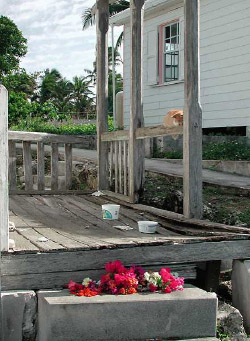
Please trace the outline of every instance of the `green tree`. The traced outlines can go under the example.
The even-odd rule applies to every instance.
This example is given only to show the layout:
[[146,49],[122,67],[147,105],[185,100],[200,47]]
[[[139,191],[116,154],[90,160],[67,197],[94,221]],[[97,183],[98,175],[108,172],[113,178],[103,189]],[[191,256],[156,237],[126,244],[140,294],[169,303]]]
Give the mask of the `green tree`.
[[73,84],[69,81],[67,79],[63,78],[56,82],[56,83],[53,90],[51,100],[57,109],[59,114],[60,114],[59,118],[62,119],[66,119],[69,114],[73,111],[72,108],[72,104],[71,102],[73,94]]
[[[91,26],[95,24],[95,12],[94,8],[95,6],[91,7],[93,8],[87,8],[84,12],[82,16],[83,30],[84,30]],[[125,9],[129,8],[130,4],[129,1],[123,0],[118,0],[111,4],[109,4],[109,12],[110,16],[112,16],[120,12],[125,10]]]
[[73,79],[72,103],[74,107],[74,112],[78,112],[77,113],[79,117],[83,113],[89,112],[93,110],[93,102],[94,94],[91,89],[91,80],[88,79],[88,77],[79,77],[75,76]]
[[[93,7],[89,8],[86,9],[83,14],[82,17],[83,30],[87,29],[89,27],[94,25],[95,23],[95,4]],[[129,1],[125,0],[118,0],[113,3],[109,5],[109,13],[110,17],[116,14],[125,10],[130,7],[130,5]],[[123,31],[118,38],[116,43],[115,50],[118,50],[122,42],[123,38]]]
[[62,77],[60,73],[57,69],[50,69],[52,70],[46,69],[41,77],[40,94],[40,102],[43,103],[47,101],[52,99],[54,97],[55,89],[57,82],[61,81],[62,79]]
[[2,77],[2,82],[4,86],[9,90],[7,91],[21,92],[25,94],[27,99],[34,100],[37,98],[37,79],[40,73],[28,74],[25,69],[22,68],[12,72],[6,76]]
[[20,31],[12,20],[5,16],[0,16],[0,77],[7,74],[13,70],[18,69],[19,64],[20,60],[27,52],[27,40],[23,36],[21,31]]

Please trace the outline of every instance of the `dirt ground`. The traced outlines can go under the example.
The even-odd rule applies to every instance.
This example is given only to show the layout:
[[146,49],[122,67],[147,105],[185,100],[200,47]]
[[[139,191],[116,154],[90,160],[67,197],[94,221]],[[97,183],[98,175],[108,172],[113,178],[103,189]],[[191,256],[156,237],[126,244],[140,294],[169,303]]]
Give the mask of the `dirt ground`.
[[[207,185],[203,187],[203,196],[204,218],[215,222],[241,226],[250,227],[250,192],[241,192],[234,189],[218,187]],[[141,203],[179,213],[183,213],[183,202],[182,179],[178,178],[162,176],[148,173],[145,180],[144,192],[141,198]]]

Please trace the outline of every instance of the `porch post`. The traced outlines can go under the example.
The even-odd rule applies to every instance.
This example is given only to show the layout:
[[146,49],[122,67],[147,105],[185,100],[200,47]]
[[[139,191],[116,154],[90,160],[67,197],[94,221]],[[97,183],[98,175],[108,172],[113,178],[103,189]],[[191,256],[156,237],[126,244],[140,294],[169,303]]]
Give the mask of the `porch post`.
[[200,18],[200,0],[184,0],[185,14],[185,95],[184,116],[183,139],[184,161],[184,216],[187,218],[202,218],[203,205],[202,202],[202,112],[200,104]]
[[9,235],[9,224],[8,201],[8,92],[4,86],[0,84],[0,236],[1,238],[0,243],[1,251],[8,251]]
[[129,147],[129,195],[132,202],[138,201],[140,192],[143,188],[144,178],[144,140],[136,140],[136,129],[140,127],[144,126],[142,99],[142,37],[143,15],[143,10],[144,0],[131,0],[130,3],[131,36],[131,68],[130,113]]
[[97,8],[96,11],[96,21],[97,43],[96,54],[97,84],[96,88],[97,122],[97,143],[98,165],[98,190],[105,190],[109,188],[108,173],[108,142],[101,142],[101,134],[108,131],[108,38],[109,16],[109,0],[97,0],[96,3]]

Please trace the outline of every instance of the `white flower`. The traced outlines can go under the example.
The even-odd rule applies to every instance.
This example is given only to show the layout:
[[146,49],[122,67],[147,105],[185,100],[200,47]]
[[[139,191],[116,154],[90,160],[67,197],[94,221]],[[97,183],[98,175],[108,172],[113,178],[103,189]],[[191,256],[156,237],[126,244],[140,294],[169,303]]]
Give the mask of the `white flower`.
[[82,285],[87,286],[88,286],[90,282],[91,282],[93,281],[89,278],[84,278],[83,283],[82,281]]
[[148,272],[145,272],[144,275],[144,279],[147,281],[149,281],[150,275]]

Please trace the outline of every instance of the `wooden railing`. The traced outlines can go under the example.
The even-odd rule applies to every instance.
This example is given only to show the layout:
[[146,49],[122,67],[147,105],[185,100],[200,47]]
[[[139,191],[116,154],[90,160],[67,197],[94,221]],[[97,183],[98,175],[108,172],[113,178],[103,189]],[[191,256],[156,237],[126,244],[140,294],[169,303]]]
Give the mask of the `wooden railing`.
[[[48,190],[57,191],[59,187],[58,185],[59,167],[59,144],[64,146],[65,178],[65,190],[71,190],[72,186],[72,144],[80,144],[83,139],[79,136],[57,135],[54,134],[26,132],[9,131],[8,135],[9,151],[9,186],[10,192],[20,192],[21,188],[18,188],[17,181],[17,147],[20,147],[16,143],[21,143],[23,162],[25,191],[43,191]],[[51,169],[50,173],[51,179],[51,188],[45,187],[45,145],[51,156]],[[36,174],[37,178],[37,186],[34,186],[32,166],[32,153],[34,149],[37,168]],[[35,148],[31,148],[35,145]]]
[[[120,131],[108,132],[102,133],[101,137],[101,141],[108,144],[109,156],[109,185],[110,189],[114,194],[123,195],[125,201],[129,194],[129,186],[131,177],[130,173],[129,156],[129,130],[118,130]],[[136,139],[143,139],[151,137],[172,135],[178,135],[183,133],[182,127],[173,127],[169,128],[162,125],[157,126],[138,128],[136,130]],[[132,199],[127,199],[130,201]]]

